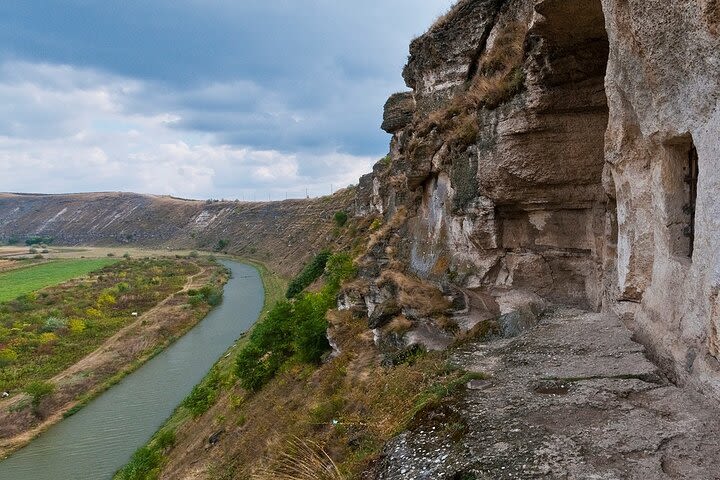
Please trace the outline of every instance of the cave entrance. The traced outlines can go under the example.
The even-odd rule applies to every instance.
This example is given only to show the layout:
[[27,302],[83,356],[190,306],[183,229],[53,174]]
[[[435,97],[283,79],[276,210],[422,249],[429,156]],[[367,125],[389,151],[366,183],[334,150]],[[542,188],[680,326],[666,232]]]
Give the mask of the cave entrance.
[[510,202],[497,206],[502,244],[508,253],[508,262],[514,261],[517,266],[513,283],[523,288],[534,287],[540,295],[554,302],[574,305],[597,310],[601,308],[603,297],[603,276],[607,255],[614,253],[604,245],[613,241],[612,236],[614,212],[603,185],[603,173],[605,166],[605,135],[609,118],[605,79],[610,49],[601,0],[543,0],[534,3],[535,13],[525,47],[531,52],[526,65],[529,81],[529,89],[537,93],[534,128],[522,138],[523,144],[518,146],[528,156],[532,155],[534,176],[528,182],[536,191],[529,187],[524,189],[525,202]]

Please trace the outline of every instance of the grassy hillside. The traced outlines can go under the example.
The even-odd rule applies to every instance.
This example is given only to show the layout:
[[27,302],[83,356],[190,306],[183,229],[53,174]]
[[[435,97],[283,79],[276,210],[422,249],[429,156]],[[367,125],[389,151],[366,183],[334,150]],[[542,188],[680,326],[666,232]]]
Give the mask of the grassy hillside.
[[0,273],[0,303],[35,291],[62,283],[71,279],[84,276],[89,273],[117,262],[117,259],[83,259],[56,261],[28,267],[3,273]]

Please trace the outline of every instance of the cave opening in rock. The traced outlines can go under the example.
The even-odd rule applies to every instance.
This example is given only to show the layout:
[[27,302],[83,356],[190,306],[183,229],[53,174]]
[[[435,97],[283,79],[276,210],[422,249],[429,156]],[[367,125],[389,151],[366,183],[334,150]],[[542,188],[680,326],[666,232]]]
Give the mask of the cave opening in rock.
[[609,53],[609,43],[601,0],[543,0],[535,4],[535,15],[526,44],[531,52],[527,63],[529,95],[538,98],[532,128],[522,134],[514,134],[519,150],[533,162],[524,188],[520,203],[513,198],[498,206],[502,246],[510,252],[508,259],[516,261],[529,276],[537,279],[538,293],[552,301],[595,309],[601,309],[605,258],[612,251],[605,245],[614,242],[612,225],[617,223],[608,218],[616,214],[603,185],[603,173],[605,166],[605,134],[608,122],[608,111],[605,82]]
[[688,156],[688,163],[685,170],[686,195],[687,201],[683,208],[683,212],[689,217],[686,225],[683,231],[684,236],[688,239],[688,257],[692,259],[694,251],[695,235],[695,218],[697,197],[698,175],[698,155],[697,150],[692,144]]
[[684,135],[670,142],[666,148],[666,158],[662,165],[661,179],[664,198],[664,220],[667,227],[666,232],[670,255],[678,259],[688,259],[692,260],[695,249],[695,222],[699,172],[699,159],[697,150],[690,135]]

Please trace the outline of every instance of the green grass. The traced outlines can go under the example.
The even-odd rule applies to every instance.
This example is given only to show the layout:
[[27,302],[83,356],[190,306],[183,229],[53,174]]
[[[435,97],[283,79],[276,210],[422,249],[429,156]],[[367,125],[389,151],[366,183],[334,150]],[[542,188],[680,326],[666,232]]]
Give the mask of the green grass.
[[117,262],[119,260],[109,259],[79,259],[77,260],[60,260],[11,271],[0,274],[0,302],[11,300],[23,295],[79,277]]
[[[163,259],[99,260],[108,266],[99,269],[102,263],[81,264],[85,270],[94,269],[87,277],[87,281],[50,286],[39,292],[31,292],[0,303],[0,390],[16,391],[35,381],[46,381],[94,350],[119,330],[135,320],[132,312],[143,314],[162,300],[182,288],[188,276],[198,272],[200,268],[192,261],[162,258]],[[25,268],[22,273],[30,273],[47,265]],[[74,269],[76,278],[81,270]],[[176,332],[168,331],[166,335],[171,336]],[[52,265],[71,263],[62,261]]]

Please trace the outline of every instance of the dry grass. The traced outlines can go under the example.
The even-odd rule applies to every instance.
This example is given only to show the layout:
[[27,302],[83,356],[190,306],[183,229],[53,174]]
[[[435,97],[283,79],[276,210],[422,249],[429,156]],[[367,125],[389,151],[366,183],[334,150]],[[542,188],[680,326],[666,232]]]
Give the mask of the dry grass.
[[402,206],[397,209],[397,210],[393,216],[376,231],[370,235],[370,238],[367,245],[366,252],[367,253],[371,252],[374,247],[382,240],[387,238],[391,232],[404,224],[407,217],[407,211],[406,207]]
[[438,29],[448,24],[456,15],[460,8],[472,0],[461,0],[451,6],[449,10],[443,14],[440,15],[433,23],[430,29],[431,32]]
[[494,40],[491,48],[482,58],[479,67],[479,71],[480,75],[490,76],[502,72],[506,72],[517,66],[522,64],[524,52],[524,42],[527,31],[527,25],[523,22],[512,22],[502,28]]
[[472,114],[465,114],[456,119],[454,126],[448,133],[446,140],[449,143],[458,146],[463,146],[472,144],[479,133],[479,127],[477,117]]
[[397,271],[389,270],[383,271],[378,280],[378,286],[382,286],[388,283],[392,283],[396,286],[398,291],[397,300],[402,307],[413,310],[420,316],[429,317],[444,313],[450,306],[450,301],[445,297],[441,291],[429,283]]
[[411,330],[414,326],[413,322],[403,315],[401,315],[394,318],[384,329],[387,332],[401,334],[405,333]]
[[[333,335],[343,353],[317,370],[310,367],[295,366],[283,372],[259,392],[230,407],[229,399],[243,396],[243,392],[236,388],[211,410],[197,420],[194,428],[178,429],[176,451],[192,452],[192,458],[188,457],[184,468],[171,464],[162,478],[182,478],[191,470],[197,472],[198,465],[210,462],[206,477],[217,479],[245,478],[268,479],[325,479],[356,478],[378,458],[385,442],[407,427],[416,414],[437,398],[436,391],[448,392],[446,385],[457,383],[465,373],[448,368],[444,354],[433,353],[420,356],[412,365],[404,364],[389,369],[382,366],[365,320],[353,318],[350,312],[333,312],[329,314]],[[202,443],[189,450],[186,442],[201,442],[217,428],[212,422],[221,412],[225,419],[223,425],[227,430],[223,441],[210,450],[202,449]]]
[[286,447],[273,465],[261,468],[255,473],[251,475],[251,480],[341,480],[345,478],[341,473],[333,460],[319,444],[295,438],[288,442]]
[[478,75],[474,78],[465,98],[467,104],[473,108],[485,107],[491,109],[496,108],[517,93],[524,83],[524,75],[521,68],[524,57],[524,43],[528,25],[522,22],[513,22],[504,26],[496,36],[489,51],[481,58],[479,68]]
[[463,92],[455,96],[448,105],[429,114],[416,126],[418,136],[411,141],[407,148],[410,158],[417,152],[422,155],[424,143],[421,139],[434,130],[443,135],[445,141],[460,147],[473,143],[479,131],[476,114],[480,108],[495,109],[521,91],[525,80],[522,64],[524,59],[524,43],[528,26],[523,22],[512,22],[503,26],[494,39],[489,49],[480,60],[477,73]]
[[455,334],[460,330],[458,323],[453,319],[449,316],[443,315],[436,319],[435,322],[438,326],[440,328],[445,331]]
[[431,271],[432,274],[437,276],[444,275],[448,270],[450,266],[450,260],[449,256],[444,254],[440,256],[433,267]]

